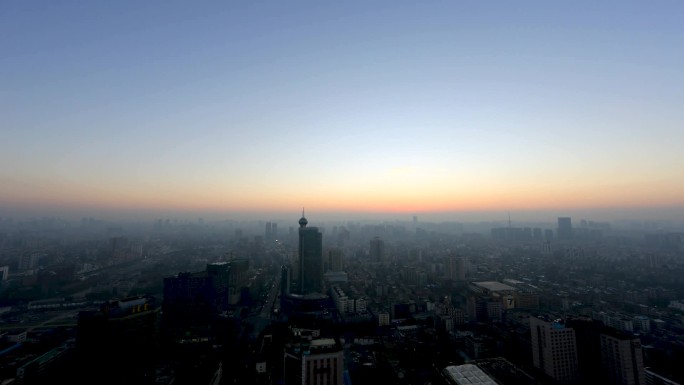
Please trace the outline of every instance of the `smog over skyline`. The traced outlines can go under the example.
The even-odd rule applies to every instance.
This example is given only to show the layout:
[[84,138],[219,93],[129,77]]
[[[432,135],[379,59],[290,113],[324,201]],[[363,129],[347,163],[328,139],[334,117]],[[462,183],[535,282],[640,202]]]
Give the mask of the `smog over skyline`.
[[507,385],[684,384],[684,1],[651,1],[278,1],[0,1],[0,384],[195,385],[199,384],[310,385],[453,385],[474,383]]
[[16,218],[45,215],[144,220],[172,216],[186,218],[287,218],[303,206],[327,218],[409,218],[414,215],[433,220],[504,220],[509,213],[522,220],[550,220],[563,215],[601,219],[681,219],[684,212],[684,109],[684,45],[683,4],[676,2],[482,3],[472,2],[214,3],[152,2],[3,2],[0,6],[1,89],[0,94],[0,216]]

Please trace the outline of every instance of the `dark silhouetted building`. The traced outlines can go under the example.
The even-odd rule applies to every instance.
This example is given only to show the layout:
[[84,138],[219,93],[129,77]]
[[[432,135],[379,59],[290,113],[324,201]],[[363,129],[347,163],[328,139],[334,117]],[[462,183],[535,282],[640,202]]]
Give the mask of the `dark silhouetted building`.
[[211,281],[216,310],[219,312],[226,310],[229,304],[229,286],[230,280],[231,264],[227,262],[215,262],[207,265],[206,270],[207,274]]
[[600,339],[602,365],[606,379],[606,384],[625,385],[642,385],[646,383],[643,362],[643,354],[640,339],[628,334],[610,330],[606,330],[601,334]]
[[83,311],[79,313],[76,342],[79,370],[75,374],[75,383],[126,384],[142,384],[153,383],[157,352],[159,309],[153,297],[133,297],[120,300],[107,302],[97,311]]
[[323,268],[322,267],[322,233],[315,227],[307,227],[308,221],[303,215],[299,222],[299,240],[298,277],[299,282],[298,293],[303,295],[313,293],[320,293],[322,289]]
[[202,335],[206,334],[216,309],[215,305],[216,301],[211,277],[205,272],[192,273],[185,272],[173,277],[164,278],[163,321],[163,329],[172,334],[192,333]]
[[237,258],[230,261],[230,268],[228,292],[228,301],[230,305],[235,305],[239,303],[242,298],[243,289],[248,285],[249,278],[248,274],[249,268],[249,259]]

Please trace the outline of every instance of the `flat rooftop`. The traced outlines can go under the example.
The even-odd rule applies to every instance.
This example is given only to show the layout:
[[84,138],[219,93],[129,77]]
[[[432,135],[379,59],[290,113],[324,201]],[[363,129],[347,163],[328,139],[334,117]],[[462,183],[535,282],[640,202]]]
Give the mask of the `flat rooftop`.
[[333,347],[336,345],[336,341],[334,339],[330,338],[323,338],[321,339],[315,339],[311,341],[310,345],[312,348],[316,347]]
[[483,281],[481,282],[471,282],[474,286],[494,292],[499,291],[516,291],[518,290],[514,287],[495,281]]
[[478,384],[479,385],[497,385],[499,384],[477,366],[472,364],[462,364],[464,365],[452,366],[447,366],[444,370],[449,377],[453,381],[458,385]]

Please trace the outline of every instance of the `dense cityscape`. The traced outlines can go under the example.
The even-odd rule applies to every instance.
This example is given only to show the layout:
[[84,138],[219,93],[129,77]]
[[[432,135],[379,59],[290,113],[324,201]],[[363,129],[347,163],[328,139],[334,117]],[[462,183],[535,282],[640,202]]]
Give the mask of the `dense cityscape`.
[[406,221],[318,223],[302,215],[299,221],[219,221],[158,219],[151,223],[115,223],[85,217],[78,223],[52,218],[0,221],[1,321],[0,374],[3,384],[80,383],[199,384],[373,384],[383,381],[399,384],[466,384],[476,380],[489,384],[675,384],[684,382],[684,234],[680,223],[664,221],[597,221],[564,217],[541,223],[491,222],[422,222],[415,216]]
[[399,1],[220,1],[128,0],[104,1],[0,0],[0,385],[85,384],[120,385],[684,385],[684,48],[684,1]]

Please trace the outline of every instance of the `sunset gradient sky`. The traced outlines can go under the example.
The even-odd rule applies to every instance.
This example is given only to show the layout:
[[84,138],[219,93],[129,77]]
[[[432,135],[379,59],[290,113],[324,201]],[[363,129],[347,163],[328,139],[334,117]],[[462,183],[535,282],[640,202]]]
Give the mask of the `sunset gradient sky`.
[[162,1],[0,1],[0,216],[26,213],[150,212],[223,213],[297,212],[304,205],[308,211],[394,213],[545,211],[563,214],[572,210],[648,208],[683,211],[684,195],[684,1],[578,1],[571,2],[385,1],[225,1],[205,3]]

